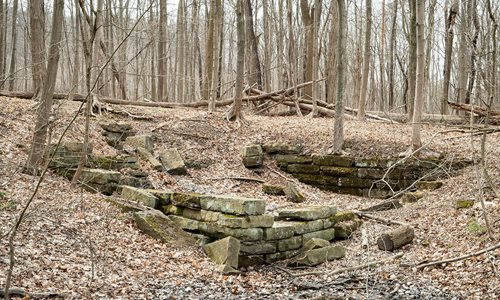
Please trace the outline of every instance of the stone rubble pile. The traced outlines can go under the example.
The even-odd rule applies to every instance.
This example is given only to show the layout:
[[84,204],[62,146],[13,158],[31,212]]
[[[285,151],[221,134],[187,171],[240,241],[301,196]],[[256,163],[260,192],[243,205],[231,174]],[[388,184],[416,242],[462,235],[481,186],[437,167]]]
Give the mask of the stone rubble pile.
[[[171,221],[181,228],[190,233],[201,244],[206,244],[218,240],[231,237],[239,241],[238,267],[252,266],[291,258],[313,249],[301,250],[310,240],[318,238],[328,242],[336,238],[341,239],[348,238],[352,232],[358,228],[361,222],[354,214],[347,212],[337,212],[336,206],[311,206],[282,210],[275,216],[266,213],[266,201],[257,199],[220,195],[209,195],[193,193],[185,193],[162,190],[141,189],[130,187],[122,187],[121,197],[127,200],[139,202],[149,207],[158,209],[168,216]],[[313,251],[310,255],[297,261],[297,265],[313,264],[320,259],[315,255],[332,259],[342,256],[342,249],[337,247],[329,249]]]

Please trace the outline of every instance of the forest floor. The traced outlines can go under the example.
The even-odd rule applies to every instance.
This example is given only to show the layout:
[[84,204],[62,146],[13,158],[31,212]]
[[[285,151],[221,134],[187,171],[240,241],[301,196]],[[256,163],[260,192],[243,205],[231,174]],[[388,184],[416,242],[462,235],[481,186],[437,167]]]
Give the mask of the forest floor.
[[[187,249],[173,249],[142,234],[135,226],[130,216],[103,200],[103,196],[72,187],[67,180],[52,173],[47,174],[16,238],[15,266],[12,286],[20,287],[32,292],[54,291],[68,294],[71,299],[372,299],[498,299],[500,295],[498,251],[441,266],[418,270],[413,266],[421,262],[455,257],[477,251],[499,242],[489,240],[486,234],[479,235],[469,231],[466,224],[473,218],[484,225],[479,201],[482,190],[489,218],[496,232],[500,230],[500,200],[492,189],[478,189],[478,166],[469,166],[452,178],[443,178],[444,186],[438,190],[426,192],[424,199],[399,209],[377,213],[382,217],[409,223],[415,227],[415,241],[402,249],[404,257],[376,267],[329,276],[329,271],[390,257],[395,254],[380,251],[376,246],[376,237],[390,227],[367,219],[361,227],[369,234],[370,246],[366,249],[361,248],[361,235],[358,230],[351,239],[341,242],[347,249],[346,258],[326,263],[315,268],[288,271],[294,273],[316,270],[325,274],[295,277],[282,270],[286,263],[245,269],[240,276],[222,276],[198,246]],[[155,132],[156,140],[155,150],[176,146],[185,160],[194,166],[187,176],[174,176],[153,171],[144,166],[156,188],[247,196],[268,200],[268,211],[294,206],[283,197],[263,194],[259,183],[222,179],[230,176],[258,178],[281,185],[289,175],[282,173],[270,160],[266,160],[263,172],[257,174],[243,167],[239,154],[242,146],[251,143],[279,142],[302,145],[309,153],[325,153],[330,149],[333,120],[326,118],[275,117],[247,116],[248,125],[239,128],[233,123],[226,122],[221,111],[209,115],[205,110],[122,107],[135,114],[153,117],[152,121],[134,121],[112,115],[103,115],[92,119],[90,136],[95,153],[108,155],[117,152],[105,143],[98,121],[112,119],[130,122],[139,133],[149,132],[161,125]],[[35,117],[34,102],[0,97],[0,284],[3,289],[8,267],[8,232],[33,191],[38,178],[20,173],[30,145]],[[353,155],[367,157],[379,156],[393,157],[410,146],[411,125],[391,124],[372,121],[363,122],[348,120],[345,125],[346,143],[345,151]],[[479,157],[480,137],[451,130],[457,127],[423,124],[422,138],[429,148],[445,154],[448,159]],[[305,204],[335,204],[341,209],[362,209],[381,200],[330,193],[296,182],[307,198]],[[500,189],[500,132],[488,135],[486,146],[487,168],[496,189]],[[81,103],[63,103],[51,138],[54,143]],[[84,117],[80,115],[64,140],[82,140],[84,129]],[[477,202],[472,208],[456,210],[455,200],[472,199]]]

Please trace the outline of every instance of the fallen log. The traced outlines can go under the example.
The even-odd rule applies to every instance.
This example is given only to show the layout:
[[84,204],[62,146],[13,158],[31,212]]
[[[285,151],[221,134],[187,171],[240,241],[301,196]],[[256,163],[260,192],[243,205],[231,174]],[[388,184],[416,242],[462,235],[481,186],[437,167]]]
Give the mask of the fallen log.
[[414,230],[412,226],[406,225],[400,227],[396,229],[385,233],[380,236],[377,241],[377,244],[380,250],[388,251],[392,251],[412,242],[414,237]]
[[469,254],[453,258],[436,261],[432,262],[418,264],[417,266],[418,271],[427,267],[449,263],[467,259],[473,257],[495,250],[499,248],[500,248],[500,243],[497,244],[492,246],[481,250],[474,253]]
[[394,199],[390,200],[387,200],[364,209],[359,210],[362,212],[366,212],[383,211],[401,208],[402,206],[398,199]]
[[493,116],[500,116],[500,111],[496,111],[485,108],[482,107],[469,104],[452,102],[448,101],[448,104],[455,109],[470,112],[472,112],[476,114],[484,117],[488,115]]

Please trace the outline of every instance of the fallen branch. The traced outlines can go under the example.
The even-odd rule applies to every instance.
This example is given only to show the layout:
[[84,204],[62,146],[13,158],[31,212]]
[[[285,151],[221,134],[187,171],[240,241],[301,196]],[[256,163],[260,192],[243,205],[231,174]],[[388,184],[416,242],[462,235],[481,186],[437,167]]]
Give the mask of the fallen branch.
[[[26,292],[24,289],[20,288],[10,288],[7,293],[9,297],[10,296],[23,297],[23,299],[37,299],[58,298],[66,298],[67,296],[66,294],[55,292],[44,292],[36,293]],[[0,297],[5,297],[5,291],[1,290],[0,291]]]
[[410,224],[402,222],[401,222],[380,217],[365,213],[361,211],[354,211],[352,212],[360,217],[364,217],[363,218],[375,220],[381,222],[385,224],[392,225],[396,225],[405,226]]
[[478,256],[487,252],[493,251],[494,250],[500,248],[500,243],[499,243],[495,245],[481,250],[474,253],[469,254],[453,258],[442,260],[426,263],[421,264],[417,265],[417,269],[420,270],[426,267],[427,267],[449,263],[464,260],[473,257]]
[[297,277],[311,275],[333,275],[340,274],[345,272],[349,272],[366,268],[375,267],[378,265],[381,265],[391,261],[394,260],[401,258],[403,256],[403,252],[388,258],[376,261],[369,262],[364,264],[351,267],[343,268],[339,269],[329,272],[316,271],[300,273],[296,273],[286,272],[289,274],[294,277]]
[[227,179],[243,181],[252,181],[261,183],[265,183],[265,180],[260,179],[256,178],[244,177],[233,177],[229,176],[231,177],[223,177],[211,178],[208,180],[223,180]]

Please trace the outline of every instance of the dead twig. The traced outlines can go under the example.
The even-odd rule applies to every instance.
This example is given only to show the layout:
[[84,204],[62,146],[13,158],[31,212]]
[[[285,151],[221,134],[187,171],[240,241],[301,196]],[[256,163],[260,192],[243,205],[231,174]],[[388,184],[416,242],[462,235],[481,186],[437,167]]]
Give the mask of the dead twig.
[[417,265],[417,270],[419,270],[423,269],[427,267],[449,263],[463,260],[483,254],[494,250],[500,248],[500,243],[497,243],[497,244],[473,253],[453,258],[436,261],[427,263],[422,263]]
[[403,226],[410,225],[407,223],[401,222],[384,218],[376,216],[359,211],[353,211],[353,213],[363,218],[375,220],[381,222],[385,224],[394,225],[398,225]]
[[256,178],[246,177],[237,177],[229,176],[227,177],[223,177],[209,178],[209,180],[223,180],[227,179],[243,181],[252,181],[261,183],[265,183],[265,180],[260,179]]
[[349,272],[366,268],[375,267],[400,258],[404,255],[403,253],[399,253],[399,254],[392,256],[392,257],[376,261],[369,262],[364,264],[351,267],[343,268],[339,269],[329,272],[316,271],[300,273],[294,273],[288,272],[291,276],[296,277],[312,275],[333,275],[340,274],[345,272]]
[[[23,288],[19,288],[13,287],[15,288],[10,288],[7,292],[8,296],[24,297],[22,298],[25,299],[41,299],[56,298],[63,299],[67,297],[67,295],[62,293],[56,292],[42,292],[36,293],[26,292]],[[4,290],[0,290],[0,297],[5,297],[6,294]]]

